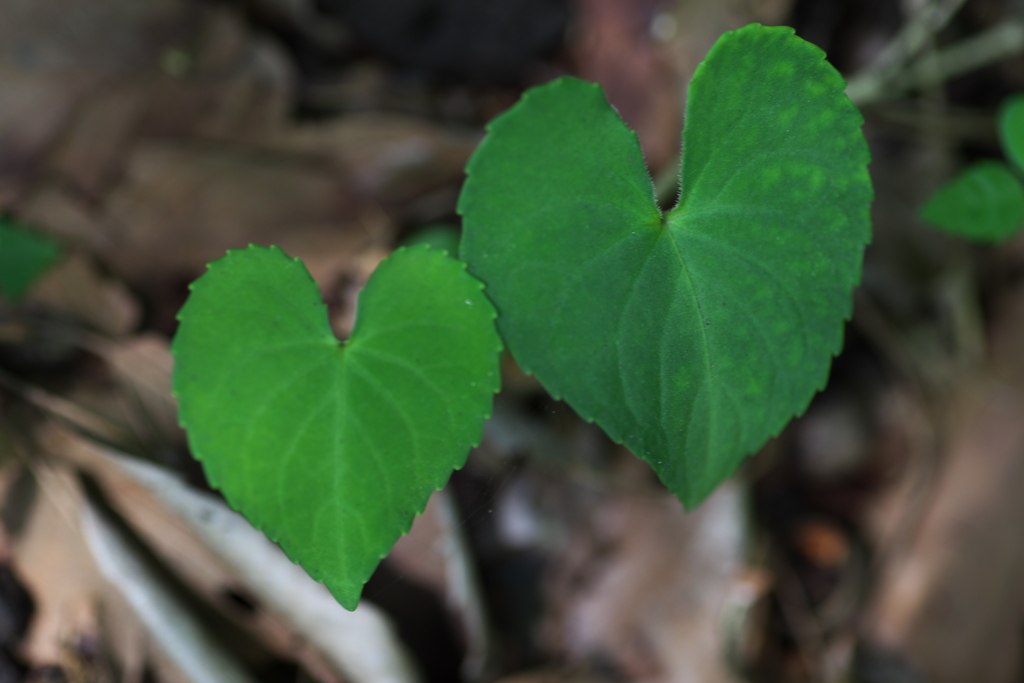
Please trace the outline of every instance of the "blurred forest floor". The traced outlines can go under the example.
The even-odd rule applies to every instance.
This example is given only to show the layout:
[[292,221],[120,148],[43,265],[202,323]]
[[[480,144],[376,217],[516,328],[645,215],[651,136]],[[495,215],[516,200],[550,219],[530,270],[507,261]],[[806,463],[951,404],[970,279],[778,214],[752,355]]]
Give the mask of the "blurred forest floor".
[[[221,0],[0,0],[0,212],[60,240],[64,255],[19,305],[0,304],[0,683],[8,681],[637,682],[1024,683],[1024,240],[980,248],[933,231],[916,219],[923,200],[967,161],[999,156],[994,114],[1004,96],[1024,90],[1024,2],[1018,0]],[[671,202],[687,81],[720,33],[752,22],[793,25],[849,78],[873,153],[874,234],[843,352],[811,408],[691,515],[664,490],[647,467],[504,360],[503,385],[483,442],[378,569],[357,612],[348,613],[206,489],[175,420],[168,347],[189,283],[228,248],[274,243],[303,260],[320,286],[339,336],[351,329],[355,296],[380,259],[408,239],[457,240],[455,206],[465,164],[489,121],[528,87],[567,72],[598,82],[641,140],[655,184]]]

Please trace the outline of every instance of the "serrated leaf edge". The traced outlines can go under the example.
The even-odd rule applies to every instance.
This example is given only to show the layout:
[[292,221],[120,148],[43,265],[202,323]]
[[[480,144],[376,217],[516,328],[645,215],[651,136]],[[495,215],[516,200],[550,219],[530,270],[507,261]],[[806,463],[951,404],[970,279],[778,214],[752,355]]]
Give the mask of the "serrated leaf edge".
[[[359,598],[354,602],[344,600],[328,586],[324,572],[311,569],[302,564],[294,555],[286,537],[267,528],[274,520],[258,517],[236,507],[226,496],[222,496],[226,503],[282,549],[289,560],[303,568],[311,578],[327,587],[342,606],[350,611],[354,610],[358,604]],[[442,258],[453,263],[466,275],[488,303],[491,310],[489,316],[493,323],[497,318],[497,311],[485,292],[483,283],[469,272],[466,263],[449,255],[446,249],[438,249],[425,245],[399,246],[381,264],[400,252],[424,251],[433,253],[431,257]],[[288,255],[276,245],[265,247],[251,243],[247,247],[227,250],[225,256],[207,264],[206,273],[225,265],[225,260],[254,248],[274,251],[290,259],[291,263],[300,265],[312,284],[317,286],[301,259]],[[423,514],[429,502],[429,495],[422,506],[413,506],[414,513],[407,523],[399,526],[398,533],[392,545],[408,534],[417,517]],[[481,416],[479,435],[468,441],[465,447],[467,457],[472,449],[479,446],[483,439],[483,425],[493,414],[493,397],[490,406]],[[501,389],[500,366],[493,375],[489,388],[492,397]],[[500,354],[505,348],[499,334],[494,330],[498,342],[494,349],[495,354]],[[190,443],[190,450],[197,461],[206,462],[206,455],[192,449]],[[177,401],[181,400],[176,381],[172,383],[172,395]],[[179,410],[177,424],[188,432],[188,427]],[[222,490],[221,484],[212,480],[208,483],[218,491]],[[378,562],[390,553],[390,548],[377,556]],[[466,458],[462,458],[462,463],[454,468],[453,473],[464,467]],[[196,278],[188,287],[190,293],[200,278]],[[433,491],[440,491],[448,484],[446,480]],[[170,350],[176,361],[177,355],[173,342]],[[366,583],[365,579],[358,590],[360,597]],[[175,318],[180,322],[184,319],[180,310]]]

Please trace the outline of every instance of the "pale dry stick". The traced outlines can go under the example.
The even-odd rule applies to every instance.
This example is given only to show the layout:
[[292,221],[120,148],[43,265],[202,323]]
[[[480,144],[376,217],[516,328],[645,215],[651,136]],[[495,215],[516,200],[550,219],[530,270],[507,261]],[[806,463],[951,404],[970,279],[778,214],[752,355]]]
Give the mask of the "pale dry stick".
[[[87,566],[94,564],[99,573],[130,606],[134,615],[147,630],[155,647],[176,670],[188,675],[180,679],[196,683],[253,683],[251,679],[226,651],[210,641],[200,619],[189,608],[183,608],[164,582],[155,580],[151,568],[142,568],[138,561],[138,550],[130,548],[123,534],[95,516],[96,510],[82,487],[72,464],[36,453],[30,456],[18,447],[17,455],[67,529],[80,532],[86,541],[80,550],[88,552]],[[41,618],[47,623],[35,636],[37,657],[40,633],[52,635],[56,643],[64,641],[64,617],[68,616],[65,598],[56,597],[61,609],[50,608]],[[89,603],[106,605],[107,598],[101,597],[91,579],[78,577],[87,582]],[[25,544],[31,545],[32,541],[21,539],[16,553],[34,554]],[[21,556],[19,564],[23,570],[34,566],[27,556]],[[100,538],[90,537],[91,531],[98,531]],[[32,586],[38,590],[43,585],[36,583]],[[86,568],[86,578],[93,572]],[[50,627],[59,625],[59,629],[51,631]]]
[[[80,492],[65,479],[60,476],[61,465],[47,458],[42,458],[28,454],[21,445],[15,445],[14,451],[18,460],[35,482],[39,490],[51,504],[66,524],[71,528],[75,528],[78,520],[77,503],[80,497]],[[5,491],[5,497],[10,491]]]
[[480,581],[472,566],[468,544],[460,524],[458,510],[450,493],[443,489],[432,495],[437,497],[438,520],[443,530],[438,542],[447,572],[447,599],[453,608],[464,616],[466,631],[466,653],[461,669],[465,679],[471,681],[480,680],[491,665],[494,655],[494,639],[484,606]]
[[981,33],[926,56],[919,62],[891,83],[890,94],[899,95],[913,89],[926,88],[938,85],[952,78],[1024,52],[1024,19],[1005,21]]
[[855,104],[860,105],[887,98],[890,83],[905,71],[909,63],[931,44],[935,36],[961,7],[967,0],[936,0],[927,3],[907,21],[899,33],[880,53],[871,66],[850,80],[847,89],[847,94]]
[[194,489],[175,474],[158,466],[128,457],[99,446],[95,451],[105,464],[111,464],[150,492],[232,570],[273,611],[294,627],[299,635],[349,680],[370,683],[418,683],[420,678],[412,659],[401,643],[388,618],[371,604],[364,602],[354,611],[348,612],[336,602],[323,584],[316,582],[298,565],[291,562],[280,548],[217,497]]
[[127,534],[108,519],[98,505],[84,495],[80,513],[80,525],[84,539],[101,574],[125,598],[159,650],[183,677],[193,683],[254,683],[253,679],[242,665],[211,637],[211,633],[202,620],[180,600],[159,573],[152,567]]

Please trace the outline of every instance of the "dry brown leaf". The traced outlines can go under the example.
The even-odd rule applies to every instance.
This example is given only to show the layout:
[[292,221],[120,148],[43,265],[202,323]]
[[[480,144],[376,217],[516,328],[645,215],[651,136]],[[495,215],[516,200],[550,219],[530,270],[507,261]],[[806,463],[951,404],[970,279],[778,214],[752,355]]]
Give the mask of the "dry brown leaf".
[[34,599],[35,611],[20,652],[39,680],[51,680],[42,674],[47,670],[61,670],[69,681],[112,681],[109,669],[112,659],[118,662],[126,681],[140,681],[146,658],[147,643],[131,613],[124,613],[113,628],[105,616],[126,606],[113,595],[106,596],[106,589],[80,536],[75,510],[82,497],[72,472],[41,462],[34,462],[30,470],[18,461],[9,463],[0,474],[6,513],[5,522],[10,524],[12,567]]
[[[18,218],[64,240],[71,247],[89,251],[121,278],[157,303],[152,317],[160,328],[172,327],[171,312],[181,304],[175,289],[201,274],[205,264],[249,243],[298,245],[313,240],[320,262],[328,254],[333,265],[362,250],[368,241],[390,243],[393,234],[388,217],[354,197],[352,177],[321,153],[288,151],[267,142],[285,130],[293,104],[294,72],[281,49],[253,32],[238,13],[223,7],[199,6],[179,0],[161,0],[144,8],[117,0],[101,0],[84,15],[75,3],[47,0],[17,6],[0,29],[0,38],[22,27],[13,43],[23,51],[17,55],[0,42],[0,83],[13,82],[16,99],[0,98],[0,151],[10,130],[11,155],[0,155],[0,201],[9,194]],[[471,145],[433,144],[432,153],[439,158],[458,157],[448,163],[447,182],[458,173]],[[24,101],[40,103],[46,117],[27,110]],[[72,29],[79,32],[73,41],[60,42]],[[146,32],[158,32],[159,40],[145,40]],[[39,57],[25,63],[24,54]]]
[[102,225],[102,219],[94,208],[56,183],[50,182],[40,182],[34,186],[19,205],[18,216],[21,221],[37,227],[60,240],[67,249],[75,249],[92,254],[101,254],[109,249],[108,240]]
[[961,388],[954,408],[956,425],[950,430],[948,460],[933,488],[914,540],[884,568],[865,632],[869,640],[912,660],[931,680],[940,683],[965,683],[982,680],[994,683],[1014,681],[1022,660],[1019,627],[1024,605],[1024,540],[1016,520],[1024,519],[1024,457],[1024,399],[1019,388],[999,382],[986,382],[976,386]]
[[318,654],[295,640],[289,628],[270,612],[257,606],[248,610],[234,595],[246,597],[246,590],[234,575],[191,531],[186,524],[160,504],[148,490],[112,464],[101,455],[94,444],[56,423],[50,423],[39,433],[40,444],[55,456],[81,467],[93,475],[102,486],[112,505],[171,570],[212,607],[258,641],[266,653],[287,659],[295,657],[310,671],[319,673],[319,680],[328,682],[338,680]]
[[45,273],[34,285],[27,300],[53,311],[66,314],[93,330],[111,337],[123,337],[137,327],[141,316],[140,306],[131,293],[121,283],[102,276],[91,261],[78,254],[70,253]]
[[193,490],[163,468],[130,459],[91,442],[52,422],[41,434],[45,447],[91,474],[102,487],[111,504],[155,554],[209,606],[259,643],[259,648],[248,647],[246,651],[261,660],[269,655],[296,660],[319,681],[415,681],[419,678],[386,618],[370,605],[363,605],[353,614],[340,607],[322,584],[318,584],[285,557],[282,551],[214,496]]
[[886,558],[864,631],[867,641],[911,663],[936,683],[956,683],[983,680],[995,683],[1015,681],[1024,659],[1018,632],[1024,607],[1024,538],[1016,521],[1024,518],[1024,457],[1024,366],[1018,343],[1024,333],[1024,293],[1018,290],[1006,297],[995,311],[991,363],[985,374],[964,378],[947,401],[945,427],[946,454],[940,470],[927,481],[925,496],[913,487],[895,487],[886,507],[915,517],[910,538],[898,537],[899,547],[881,547]]
[[85,100],[63,134],[47,165],[47,171],[98,202],[119,181],[127,155],[137,142],[153,138],[195,138],[213,141],[239,141],[257,139],[285,125],[291,101],[292,76],[290,67],[281,49],[253,37],[238,16],[224,8],[213,8],[205,12],[191,42],[199,43],[188,52],[179,51],[184,74],[174,74],[154,63],[99,89]]
[[329,160],[335,167],[351,178],[354,186],[361,192],[388,206],[406,204],[430,192],[461,182],[465,165],[479,141],[479,135],[449,131],[414,117],[389,114],[352,114],[327,123],[305,124],[283,131],[273,142],[274,146]]
[[85,4],[71,0],[16,0],[4,4],[4,20],[0,26],[0,62],[19,66],[32,70],[65,70],[78,73],[93,72],[108,77],[136,71],[140,65],[157,64],[164,50],[176,45],[193,31],[199,10],[194,4],[180,0],[154,0],[145,4],[130,0],[99,0]]
[[250,243],[275,244],[285,236],[340,231],[364,232],[366,226],[360,217],[364,210],[349,192],[344,178],[319,165],[294,155],[270,154],[237,148],[195,144],[149,143],[136,146],[128,163],[125,178],[109,199],[105,216],[109,250],[101,256],[131,283],[145,282],[170,275],[194,277],[202,273],[202,265],[221,257],[227,249],[244,247]]
[[113,377],[125,395],[126,413],[136,427],[136,431],[145,443],[162,443],[182,447],[185,442],[185,435],[178,423],[177,404],[171,392],[171,376],[174,363],[166,337],[154,334],[145,334],[128,340],[113,343],[98,341],[92,350],[99,353],[108,363]]
[[150,556],[146,548],[139,544],[133,533],[91,495],[87,495],[79,511],[79,525],[89,551],[106,583],[125,601],[144,628],[154,648],[153,662],[162,666],[156,673],[157,679],[169,683],[253,683],[255,679],[227,645],[223,625],[214,623],[182,597],[177,585]]
[[[81,538],[77,523],[77,505],[82,501],[73,473],[37,463],[31,474],[19,480],[19,485],[38,487],[24,527],[13,539],[13,565],[36,602],[36,612],[23,647],[26,658],[35,666],[59,665],[64,661],[68,648],[76,649],[85,638],[96,638],[96,598],[103,584]],[[6,498],[13,494],[7,490]]]
[[98,78],[57,73],[29,73],[0,63],[0,210],[10,210],[24,197],[40,169],[46,154],[63,128],[87,93],[95,87]]
[[0,208],[8,208],[24,191],[43,158],[85,97],[110,79],[144,68],[156,68],[164,51],[186,40],[194,30],[198,6],[181,0],[158,0],[142,4],[126,0],[100,0],[86,4],[69,0],[9,1],[4,4],[0,35]]
[[579,662],[595,656],[610,662],[629,680],[646,682],[698,680],[710,683],[738,680],[728,668],[725,620],[742,581],[743,517],[739,492],[734,484],[725,484],[693,513],[685,514],[677,498],[666,492],[612,492],[587,512],[581,527],[572,536],[563,556],[554,559],[556,566],[548,592],[552,608],[544,630],[563,654]]

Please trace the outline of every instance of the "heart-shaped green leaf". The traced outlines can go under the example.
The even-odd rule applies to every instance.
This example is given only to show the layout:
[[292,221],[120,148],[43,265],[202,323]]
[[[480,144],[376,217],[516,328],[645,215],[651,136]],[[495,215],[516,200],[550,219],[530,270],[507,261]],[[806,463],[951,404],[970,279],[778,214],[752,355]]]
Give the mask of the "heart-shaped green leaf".
[[229,503],[265,532],[316,579],[325,583],[343,607],[355,608],[364,582],[430,497],[465,460],[470,447],[478,443],[499,381],[498,355],[501,345],[494,327],[494,309],[461,263],[427,246],[399,250],[380,264],[360,296],[357,321],[350,339],[341,345],[332,333],[318,289],[303,265],[278,249],[255,247],[229,252],[193,284],[172,349],[175,355],[174,386],[193,453],[203,462],[210,484],[222,490]]
[[1024,95],[1017,94],[1008,98],[1000,106],[999,123],[999,131],[1002,145],[1008,157],[1020,170],[1024,172]]
[[936,191],[921,209],[921,219],[950,233],[980,241],[997,242],[1008,238],[1024,227],[1024,186],[1005,163],[993,161],[984,161],[971,165]]
[[59,259],[60,249],[56,242],[46,236],[31,232],[9,219],[0,218],[0,295],[11,301],[16,301],[22,297],[35,279]]
[[458,208],[465,219],[461,254],[499,311],[498,328],[523,370],[535,373],[547,389],[653,465],[663,482],[690,508],[700,501],[747,456],[803,409],[826,380],[832,356],[839,350],[870,229],[869,208],[872,197],[861,117],[844,93],[845,83],[817,48],[793,36],[792,29],[752,25],[722,36],[699,68],[689,88],[679,204],[665,216],[659,211],[637,139],[607,104],[598,86],[567,77],[532,90],[489,126],[489,134],[472,158]]

